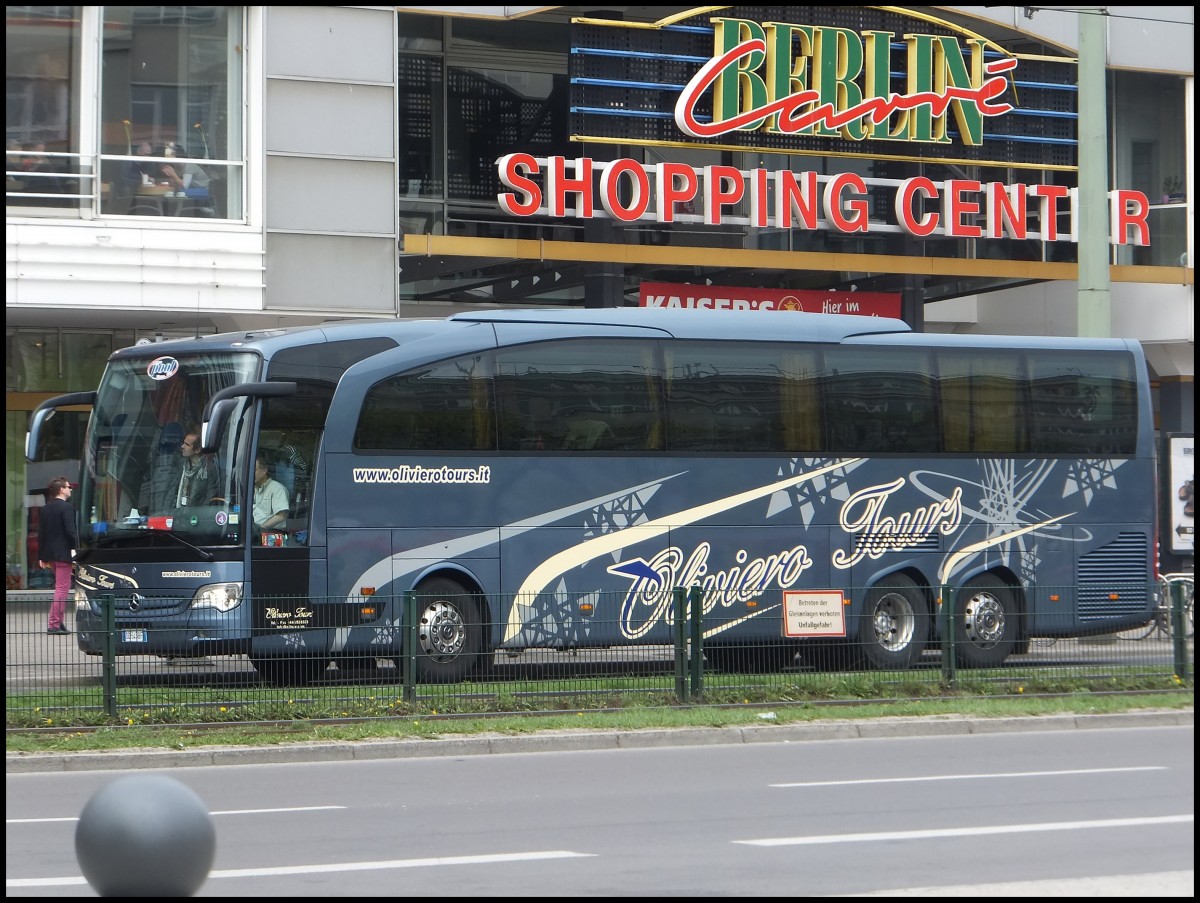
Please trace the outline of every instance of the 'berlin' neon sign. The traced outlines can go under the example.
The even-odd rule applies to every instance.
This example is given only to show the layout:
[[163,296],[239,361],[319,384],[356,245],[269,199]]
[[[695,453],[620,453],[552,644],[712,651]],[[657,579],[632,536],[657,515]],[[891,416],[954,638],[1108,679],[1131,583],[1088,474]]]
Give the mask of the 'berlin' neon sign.
[[[966,40],[968,55],[955,37],[920,34],[904,34],[906,89],[903,94],[891,91],[893,33],[884,31],[855,32],[850,29],[714,17],[715,54],[691,79],[680,94],[674,112],[678,128],[691,137],[710,138],[736,131],[762,130],[769,133],[814,135],[858,141],[866,139],[950,143],[946,114],[953,113],[961,141],[968,146],[983,144],[983,120],[1014,111],[1012,104],[998,100],[1008,87],[1008,76],[1018,65],[1011,56],[984,62],[985,41],[976,37]],[[696,115],[696,105],[712,89],[713,121],[703,122]]]

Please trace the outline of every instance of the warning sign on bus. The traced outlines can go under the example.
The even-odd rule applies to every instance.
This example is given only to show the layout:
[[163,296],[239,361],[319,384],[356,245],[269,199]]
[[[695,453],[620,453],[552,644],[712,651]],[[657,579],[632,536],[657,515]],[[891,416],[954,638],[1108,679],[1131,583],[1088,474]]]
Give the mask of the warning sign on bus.
[[785,618],[784,625],[785,637],[846,637],[845,604],[843,592],[833,590],[817,591],[787,591],[783,593]]

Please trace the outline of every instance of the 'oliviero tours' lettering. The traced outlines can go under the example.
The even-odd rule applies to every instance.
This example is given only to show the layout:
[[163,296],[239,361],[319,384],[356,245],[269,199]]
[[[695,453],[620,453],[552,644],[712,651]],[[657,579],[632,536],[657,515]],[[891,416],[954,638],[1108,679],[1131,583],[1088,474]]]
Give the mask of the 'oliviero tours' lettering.
[[76,578],[79,583],[89,586],[90,588],[102,590],[110,590],[116,588],[116,583],[111,575],[103,572],[93,572],[89,569],[83,566],[78,566],[76,573]]
[[371,468],[367,467],[353,468],[353,479],[355,483],[387,484],[490,484],[490,465],[481,465],[476,468],[457,468],[446,466],[429,468],[418,465],[404,465],[397,467]]
[[267,607],[265,611],[265,617],[272,627],[281,628],[285,627],[292,628],[307,628],[311,626],[314,618],[314,610],[305,606],[298,606],[293,610],[287,610],[274,607]]
[[876,561],[889,551],[900,550],[917,545],[936,532],[948,535],[959,528],[963,515],[961,487],[956,487],[949,497],[922,508],[903,512],[896,516],[882,513],[887,500],[907,482],[903,477],[889,483],[866,488],[853,494],[843,505],[839,517],[840,527],[851,535],[857,535],[852,553],[847,554],[842,550],[834,550],[832,564],[839,569],[846,569],[868,558]]
[[710,543],[703,542],[685,559],[684,553],[678,546],[665,549],[648,561],[640,558],[623,561],[608,567],[608,573],[631,579],[631,586],[622,603],[618,627],[625,638],[634,639],[644,636],[661,620],[674,621],[671,611],[673,587],[698,586],[704,593],[704,613],[710,613],[719,604],[726,608],[754,599],[771,586],[785,589],[794,585],[813,564],[806,547],[801,545],[765,557],[750,559],[745,550],[739,550],[736,556],[737,564],[729,569],[709,572]]

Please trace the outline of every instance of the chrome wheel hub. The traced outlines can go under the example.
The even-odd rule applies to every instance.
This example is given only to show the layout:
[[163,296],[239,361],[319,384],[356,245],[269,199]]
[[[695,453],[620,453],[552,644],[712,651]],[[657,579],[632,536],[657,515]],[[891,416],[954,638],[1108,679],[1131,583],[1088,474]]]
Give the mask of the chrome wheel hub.
[[436,602],[429,605],[425,610],[418,628],[419,641],[423,652],[432,658],[442,660],[453,657],[462,653],[466,640],[466,626],[459,611],[445,602]]
[[994,646],[1003,639],[1006,624],[1004,607],[995,596],[987,593],[979,593],[969,599],[964,612],[964,624],[966,636],[971,642],[984,647]]

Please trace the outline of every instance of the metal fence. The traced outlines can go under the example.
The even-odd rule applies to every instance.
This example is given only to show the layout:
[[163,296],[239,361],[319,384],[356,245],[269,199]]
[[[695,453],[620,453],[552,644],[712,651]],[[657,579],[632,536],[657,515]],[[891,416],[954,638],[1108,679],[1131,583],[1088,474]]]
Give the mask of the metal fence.
[[[123,600],[107,596],[102,630],[90,623],[82,637],[68,604],[68,634],[48,634],[46,593],[7,593],[6,722],[8,729],[146,723],[164,724],[393,717],[406,715],[565,711],[688,704],[750,704],[1098,690],[1163,691],[1190,688],[1194,664],[1191,581],[1134,589],[1162,600],[1153,618],[1117,632],[1079,630],[1080,615],[1064,602],[1061,618],[1041,616],[1034,634],[1018,611],[1000,613],[1017,621],[1016,628],[991,633],[983,614],[966,610],[957,587],[923,591],[915,620],[898,599],[871,595],[860,623],[845,623],[844,631],[857,639],[794,635],[825,630],[838,613],[818,597],[812,610],[780,598],[707,597],[697,589],[676,589],[659,598],[518,599],[524,625],[519,635],[478,655],[463,679],[436,674],[437,658],[466,638],[492,636],[490,624],[448,621],[438,636],[438,601],[410,593],[397,600],[374,599],[376,609],[404,614],[355,627],[358,645],[341,646],[326,629],[307,634],[291,628],[255,631],[271,651],[251,655],[223,650],[219,635],[163,652],[152,618],[141,627],[148,652],[114,655],[118,642],[127,642],[128,621],[115,618]],[[741,628],[721,629],[732,620],[755,621],[757,640],[738,639]],[[280,598],[259,601],[286,612],[315,601]],[[1074,587],[1039,588],[1049,599],[1075,600]],[[1009,644],[1002,660],[979,654],[992,640]],[[511,605],[494,608],[506,618]]]

